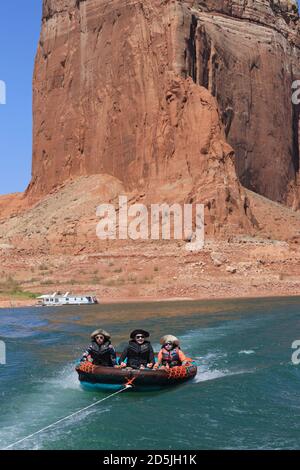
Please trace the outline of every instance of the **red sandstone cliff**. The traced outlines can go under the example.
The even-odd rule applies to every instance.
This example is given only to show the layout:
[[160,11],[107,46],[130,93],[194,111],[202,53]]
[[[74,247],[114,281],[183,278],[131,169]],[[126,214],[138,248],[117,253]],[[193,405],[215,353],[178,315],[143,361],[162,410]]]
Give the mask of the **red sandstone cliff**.
[[[300,77],[300,26],[296,0],[244,0],[206,0],[193,2],[191,12],[193,16],[188,52],[188,73],[198,83],[206,86],[217,99],[220,107],[228,141],[234,148],[236,155],[236,166],[239,177],[243,185],[273,200],[296,206],[299,195],[295,190],[296,180],[299,173],[299,107],[292,104],[292,83]],[[289,187],[293,187],[292,196]]]
[[[201,197],[212,192],[208,179],[215,181],[226,192],[239,192],[230,161],[233,152],[226,143],[220,123],[222,119],[226,135],[236,154],[235,165],[240,181],[247,187],[274,200],[296,205],[298,194],[295,184],[299,167],[299,143],[298,134],[299,108],[291,104],[291,88],[293,80],[300,78],[299,61],[299,23],[294,0],[202,0],[195,1],[143,0],[44,0],[43,19],[34,75],[34,143],[32,180],[28,193],[31,197],[45,195],[54,187],[70,177],[104,172],[115,176],[131,188],[162,185],[167,182],[174,183],[184,197],[202,187]],[[217,104],[201,86],[206,87],[217,100]]]

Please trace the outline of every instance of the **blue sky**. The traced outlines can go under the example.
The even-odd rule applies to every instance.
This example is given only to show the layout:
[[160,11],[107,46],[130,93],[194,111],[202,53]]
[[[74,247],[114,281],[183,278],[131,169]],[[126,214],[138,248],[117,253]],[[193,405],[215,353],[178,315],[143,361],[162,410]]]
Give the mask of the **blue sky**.
[[0,8],[0,79],[6,83],[6,105],[0,105],[0,194],[24,190],[29,182],[31,173],[32,135],[32,79],[34,59],[38,42],[41,20],[41,12],[42,0],[15,0],[11,2],[1,0]]
[[0,104],[0,194],[4,194],[24,190],[29,182],[31,173],[32,137],[32,79],[34,59],[39,37],[41,18],[42,0],[16,0],[9,2],[2,0],[0,8],[0,80],[5,81],[7,88],[7,102],[5,106]]

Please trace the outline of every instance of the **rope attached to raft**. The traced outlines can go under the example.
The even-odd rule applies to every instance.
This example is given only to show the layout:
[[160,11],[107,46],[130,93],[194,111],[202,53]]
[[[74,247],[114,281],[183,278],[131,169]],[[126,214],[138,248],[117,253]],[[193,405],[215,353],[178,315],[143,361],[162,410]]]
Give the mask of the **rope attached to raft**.
[[133,387],[132,382],[131,380],[131,383],[127,382],[122,389],[115,392],[104,398],[73,413],[39,430],[13,443],[2,449],[0,450],[7,450],[23,442],[28,439],[41,433],[47,430],[68,419],[78,414],[95,406],[104,401]]

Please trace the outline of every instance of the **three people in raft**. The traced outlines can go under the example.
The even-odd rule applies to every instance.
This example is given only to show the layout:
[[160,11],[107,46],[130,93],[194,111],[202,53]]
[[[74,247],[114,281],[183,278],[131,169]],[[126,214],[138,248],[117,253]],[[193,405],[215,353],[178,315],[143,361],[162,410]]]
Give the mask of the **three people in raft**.
[[148,332],[142,329],[137,329],[131,332],[130,337],[130,341],[121,354],[118,365],[116,352],[111,343],[111,335],[106,331],[102,329],[98,329],[91,334],[92,343],[84,353],[82,357],[81,361],[89,361],[96,365],[119,368],[146,369],[144,368],[155,369],[166,369],[178,366],[184,365],[191,361],[183,352],[180,348],[180,341],[174,335],[166,335],[161,338],[160,342],[162,346],[158,354],[157,361],[155,363],[155,355],[151,344],[148,339],[150,335]]

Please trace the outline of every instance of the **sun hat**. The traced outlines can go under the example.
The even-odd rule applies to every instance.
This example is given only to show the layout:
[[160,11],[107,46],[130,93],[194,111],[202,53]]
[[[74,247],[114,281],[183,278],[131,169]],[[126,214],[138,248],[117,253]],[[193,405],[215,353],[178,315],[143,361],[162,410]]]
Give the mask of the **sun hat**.
[[91,335],[91,339],[96,339],[94,338],[98,335],[102,335],[107,339],[109,340],[111,337],[110,333],[109,333],[106,331],[102,329],[98,329],[94,331],[93,332]]
[[130,335],[130,338],[133,339],[137,336],[136,335],[140,334],[144,336],[146,338],[148,338],[150,336],[149,332],[146,331],[142,329],[135,329],[137,330],[133,330]]
[[164,345],[165,344],[168,342],[170,342],[175,345],[178,346],[179,346],[180,342],[178,338],[172,335],[164,335],[160,340],[160,344]]

